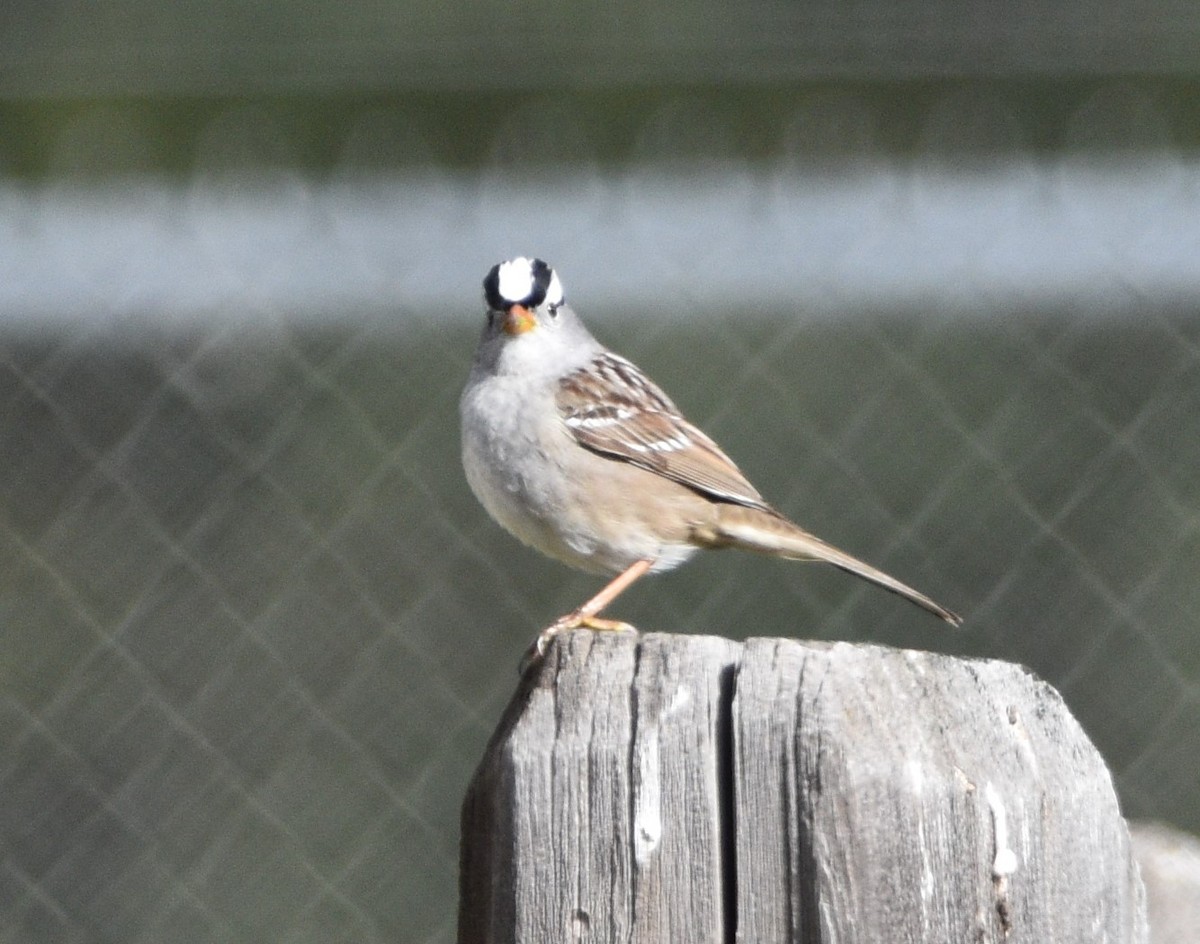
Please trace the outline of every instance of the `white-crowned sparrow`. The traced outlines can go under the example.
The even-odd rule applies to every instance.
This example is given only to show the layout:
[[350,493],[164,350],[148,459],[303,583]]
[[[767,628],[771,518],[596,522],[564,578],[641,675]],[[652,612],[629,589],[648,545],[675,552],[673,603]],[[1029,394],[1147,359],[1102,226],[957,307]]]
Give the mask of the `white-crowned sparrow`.
[[521,257],[494,266],[483,281],[487,320],[460,403],[463,465],[472,490],[493,518],[516,537],[547,555],[585,571],[618,575],[593,598],[551,624],[538,638],[539,653],[554,633],[570,628],[627,629],[626,624],[597,618],[599,613],[640,576],[677,567],[699,549],[733,547],[796,560],[824,561],[902,596],[955,626],[962,618],[912,588],[806,532],[773,509],[711,438],[686,420],[670,399],[631,362],[609,351],[593,337],[566,303],[558,276],[544,261]]

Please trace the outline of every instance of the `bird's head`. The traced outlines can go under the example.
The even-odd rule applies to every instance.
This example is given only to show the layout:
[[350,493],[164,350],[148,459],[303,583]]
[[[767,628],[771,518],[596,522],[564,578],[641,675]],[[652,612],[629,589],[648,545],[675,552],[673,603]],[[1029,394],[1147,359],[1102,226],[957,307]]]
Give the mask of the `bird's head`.
[[484,278],[483,287],[490,334],[502,333],[510,337],[517,337],[557,322],[562,314],[565,299],[562,286],[557,275],[549,265],[540,259],[518,257],[495,265]]

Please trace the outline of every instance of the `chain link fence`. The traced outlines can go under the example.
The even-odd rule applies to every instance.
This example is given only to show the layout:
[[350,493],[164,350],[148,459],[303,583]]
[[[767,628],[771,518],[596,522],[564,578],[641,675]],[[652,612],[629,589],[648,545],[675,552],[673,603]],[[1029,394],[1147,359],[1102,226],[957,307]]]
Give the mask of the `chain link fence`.
[[518,657],[538,629],[598,586],[515,544],[473,502],[458,465],[457,400],[481,323],[480,281],[490,264],[516,254],[540,254],[560,270],[570,299],[602,339],[643,366],[789,516],[967,615],[960,633],[838,572],[723,552],[637,585],[614,611],[646,630],[867,640],[1024,662],[1057,687],[1111,764],[1127,813],[1200,831],[1200,169],[1196,104],[1166,85],[1087,83],[999,89],[976,85],[625,96],[517,95],[443,110],[437,102],[199,104],[191,120],[141,105],[75,106],[48,124],[34,172],[18,157],[0,186],[0,673],[0,940],[15,942],[438,942],[455,939],[458,802],[515,682]]

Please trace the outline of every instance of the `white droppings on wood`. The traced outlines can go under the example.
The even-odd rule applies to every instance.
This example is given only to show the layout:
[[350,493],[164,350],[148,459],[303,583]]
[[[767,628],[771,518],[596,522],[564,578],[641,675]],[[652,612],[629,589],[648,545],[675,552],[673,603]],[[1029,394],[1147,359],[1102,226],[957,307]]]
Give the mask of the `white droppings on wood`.
[[692,694],[690,688],[685,685],[680,685],[676,689],[672,697],[671,701],[663,715],[664,720],[681,711],[688,707],[692,700]]
[[634,858],[639,865],[645,865],[657,849],[662,836],[662,816],[661,805],[659,732],[656,726],[644,734],[638,753],[638,779],[635,783],[634,804]]
[[994,845],[995,851],[992,868],[993,877],[997,879],[1004,878],[1014,873],[1018,867],[1018,857],[1009,845],[1007,814],[1002,797],[990,780],[984,787],[984,795],[990,809],[993,827]]

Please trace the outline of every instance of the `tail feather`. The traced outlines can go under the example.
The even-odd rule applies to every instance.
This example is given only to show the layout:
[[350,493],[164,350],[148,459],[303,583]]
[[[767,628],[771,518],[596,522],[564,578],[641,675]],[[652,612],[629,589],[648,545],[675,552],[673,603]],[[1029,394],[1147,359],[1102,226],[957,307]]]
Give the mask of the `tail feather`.
[[790,559],[825,562],[898,595],[956,627],[962,624],[962,617],[897,579],[812,535],[780,516],[741,506],[729,505],[722,507],[711,543],[717,546],[729,546]]

